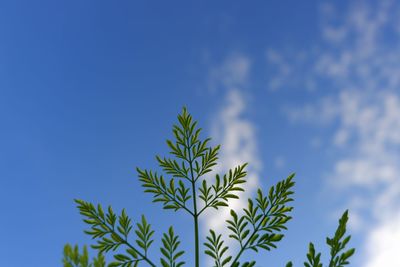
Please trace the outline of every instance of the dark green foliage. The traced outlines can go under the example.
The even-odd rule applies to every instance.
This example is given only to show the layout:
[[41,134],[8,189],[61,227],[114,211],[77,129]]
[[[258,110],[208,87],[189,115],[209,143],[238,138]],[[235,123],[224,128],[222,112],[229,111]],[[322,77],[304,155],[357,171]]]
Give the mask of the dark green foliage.
[[99,252],[97,257],[93,258],[93,262],[91,263],[89,262],[89,258],[88,251],[86,246],[83,247],[83,249],[82,253],[79,252],[79,248],[76,244],[73,248],[71,245],[67,244],[64,247],[64,253],[62,262],[64,267],[104,267],[106,266],[105,259],[102,253],[100,252]]
[[199,214],[201,214],[206,208],[211,207],[218,209],[218,207],[228,207],[228,199],[235,199],[239,198],[235,192],[244,191],[243,187],[240,186],[247,181],[244,178],[247,174],[244,170],[247,165],[246,163],[235,168],[234,171],[230,170],[229,173],[224,175],[222,179],[217,173],[214,185],[209,186],[206,180],[203,180],[202,185],[199,189],[200,195],[199,197],[204,201],[204,207],[200,210]]
[[[172,157],[155,156],[162,173],[151,170],[137,168],[138,176],[145,193],[151,194],[153,202],[161,202],[164,209],[176,211],[183,210],[193,218],[194,260],[195,267],[200,267],[200,254],[199,218],[207,208],[219,209],[230,206],[228,200],[239,198],[238,192],[244,191],[247,163],[235,167],[223,175],[217,174],[211,176],[212,169],[217,163],[220,146],[209,146],[210,138],[200,139],[201,130],[185,108],[178,116],[178,124],[173,126],[173,140],[166,140]],[[255,267],[256,261],[240,262],[242,254],[274,249],[284,236],[283,231],[287,229],[287,223],[292,218],[290,214],[293,208],[289,203],[293,201],[294,173],[269,189],[268,194],[259,189],[255,198],[248,199],[248,206],[241,211],[231,210],[226,226],[229,231],[229,237],[239,244],[237,252],[233,256],[221,234],[217,234],[213,229],[209,229],[209,235],[204,238],[205,254],[211,257],[214,267]],[[149,255],[154,233],[144,215],[138,223],[133,223],[124,210],[118,215],[109,206],[105,212],[100,204],[96,206],[82,200],[76,200],[80,212],[89,228],[85,232],[97,241],[92,247],[99,251],[99,256],[93,260],[93,265],[89,265],[86,247],[81,256],[77,248],[66,247],[63,263],[70,267],[105,267],[103,253],[113,253],[114,261],[107,266],[112,267],[129,267],[144,264],[153,267],[157,266]],[[326,241],[331,248],[331,259],[328,267],[341,267],[348,264],[348,259],[354,252],[353,248],[342,253],[351,237],[344,237],[348,218],[346,211],[339,222],[339,226],[333,238]],[[179,249],[180,241],[171,226],[167,232],[162,235],[159,261],[162,267],[182,267],[185,263],[183,259],[184,250]],[[320,253],[316,254],[311,242],[305,267],[322,267],[320,260]],[[285,267],[293,267],[290,261]],[[129,242],[133,237],[136,242]]]
[[187,200],[191,199],[191,195],[188,193],[190,189],[186,187],[182,181],[178,181],[178,187],[175,186],[175,181],[172,179],[167,183],[164,178],[156,173],[151,172],[146,170],[142,171],[141,169],[137,168],[138,173],[140,181],[141,181],[146,193],[153,193],[153,202],[163,202],[164,209],[172,209],[176,211],[180,209],[184,209],[191,214],[194,214],[189,209],[186,204]]
[[[354,248],[347,250],[339,255],[340,252],[344,250],[344,249],[352,237],[348,236],[344,237],[346,232],[346,226],[348,219],[348,212],[347,209],[339,220],[339,225],[336,231],[333,238],[326,238],[326,242],[330,248],[330,256],[329,267],[342,267],[350,263],[349,262],[348,259],[354,254],[355,250]],[[304,262],[304,267],[322,267],[323,265],[320,260],[321,256],[321,253],[316,253],[313,243],[309,243],[309,250],[307,254],[307,258],[308,262]]]
[[219,267],[226,266],[228,262],[232,259],[232,256],[224,256],[228,249],[228,247],[224,245],[224,241],[222,239],[222,235],[220,235],[216,236],[215,232],[212,230],[210,230],[210,236],[206,237],[207,241],[203,244],[206,246],[205,254],[206,254],[213,258],[214,262],[214,266]]
[[256,263],[255,261],[250,261],[252,262],[246,262],[240,265],[240,264],[241,263],[237,262],[233,264],[232,263],[232,267],[240,267],[238,266],[245,267],[254,267]]
[[144,255],[146,256],[149,248],[153,241],[151,238],[155,231],[151,230],[151,225],[147,223],[146,219],[144,215],[142,215],[142,219],[140,223],[137,223],[137,230],[135,230],[136,236],[137,234],[137,238],[136,242],[138,246],[144,250]]
[[[342,267],[345,265],[350,264],[348,260],[354,253],[356,249],[352,248],[346,251],[342,252],[350,240],[352,236],[345,236],[346,230],[346,225],[348,221],[348,211],[346,210],[342,216],[339,221],[339,225],[335,233],[333,238],[327,238],[326,243],[331,247],[330,252],[331,258],[329,263],[329,267]],[[340,251],[342,253],[339,255]]]
[[153,233],[144,216],[142,216],[142,222],[137,224],[137,229],[135,232],[138,237],[136,241],[138,248],[128,242],[128,236],[132,228],[131,220],[126,214],[124,209],[118,217],[109,205],[107,212],[104,212],[102,207],[98,204],[97,209],[93,204],[80,200],[75,200],[78,205],[79,213],[85,217],[84,222],[90,225],[90,230],[86,230],[85,233],[97,240],[97,244],[91,246],[101,252],[116,251],[121,245],[125,246],[125,253],[114,254],[115,261],[109,265],[113,267],[118,266],[126,267],[135,266],[141,261],[145,261],[152,266],[155,266],[147,256],[147,250],[153,241],[150,239]]
[[[205,174],[210,173],[218,158],[218,153],[220,146],[212,147],[208,145],[210,138],[200,140],[201,128],[197,128],[197,122],[193,120],[191,116],[185,108],[178,118],[179,124],[173,126],[173,133],[175,140],[167,140],[167,144],[174,159],[157,156],[156,158],[160,166],[166,174],[172,177],[167,178],[152,171],[137,168],[139,179],[141,181],[146,193],[152,194],[153,198],[153,202],[162,202],[164,209],[184,210],[193,217],[195,228],[194,234],[196,257],[196,266],[199,266],[199,241],[198,218],[206,209],[211,208],[228,207],[228,200],[238,198],[237,192],[244,191],[242,184],[246,182],[245,178],[246,174],[246,163],[237,167],[221,177],[217,174],[213,183],[211,185],[205,178],[201,182],[199,187],[198,183],[199,179],[204,177]],[[197,202],[196,197],[203,201],[201,206]]]
[[309,246],[309,250],[307,254],[308,263],[306,262],[304,262],[304,266],[307,267],[321,267],[323,266],[321,262],[320,261],[321,253],[316,254],[314,246],[314,244],[310,242]]
[[[294,185],[293,179],[294,173],[286,179],[277,183],[277,185],[270,188],[268,196],[265,197],[261,189],[258,190],[256,200],[248,199],[248,207],[243,209],[244,213],[241,217],[233,210],[230,211],[231,219],[227,220],[227,227],[231,232],[229,237],[238,241],[240,248],[238,253],[232,261],[232,266],[238,265],[240,256],[247,250],[252,250],[256,252],[260,249],[269,250],[276,247],[276,243],[280,241],[284,235],[280,232],[287,229],[286,224],[292,217],[287,214],[292,211],[293,207],[286,205],[294,200],[290,197],[293,193],[292,188]],[[212,257],[215,262],[222,262],[227,263],[233,258],[229,255],[223,262],[218,253],[206,253],[206,254]],[[211,232],[212,236],[207,238],[211,242],[213,239],[214,232]],[[209,249],[210,247],[208,244],[206,244]]]
[[178,258],[182,256],[185,253],[182,250],[178,251],[178,247],[180,244],[179,237],[174,234],[173,227],[171,226],[168,231],[168,233],[164,233],[162,239],[163,247],[159,248],[163,256],[160,260],[163,267],[178,267],[182,266],[186,262],[182,261],[178,261]]
[[[275,243],[279,242],[283,237],[284,235],[278,232],[288,229],[285,224],[292,218],[287,214],[294,208],[286,204],[294,200],[290,197],[294,192],[290,190],[294,185],[293,179],[294,175],[290,175],[285,181],[278,182],[276,186],[271,187],[267,198],[259,188],[256,199],[256,205],[252,204],[255,202],[250,199],[248,201],[248,207],[244,210],[245,214],[242,218],[249,224],[242,229],[238,229],[241,235],[242,235],[239,241],[243,250],[250,249],[256,251],[260,248],[267,250],[269,250],[276,247]],[[244,245],[243,241],[249,234],[249,237]],[[232,225],[232,221],[227,222]]]

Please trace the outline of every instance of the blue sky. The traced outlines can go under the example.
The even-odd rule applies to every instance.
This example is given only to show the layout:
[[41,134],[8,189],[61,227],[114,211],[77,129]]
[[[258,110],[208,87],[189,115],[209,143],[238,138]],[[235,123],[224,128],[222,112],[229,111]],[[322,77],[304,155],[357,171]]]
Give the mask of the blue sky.
[[[163,211],[160,205],[152,205],[150,196],[143,194],[135,170],[135,166],[157,169],[154,155],[168,155],[164,139],[171,138],[171,127],[182,107],[186,106],[204,129],[203,136],[210,136],[223,146],[218,171],[222,172],[241,162],[250,162],[247,196],[251,196],[260,185],[264,190],[292,172],[297,172],[294,219],[289,223],[289,231],[277,250],[247,257],[258,259],[258,266],[283,266],[290,259],[299,267],[304,261],[308,242],[313,241],[327,258],[328,252],[324,244],[325,236],[332,234],[342,211],[350,209],[350,231],[353,237],[351,244],[357,248],[352,267],[399,267],[397,252],[400,248],[400,123],[400,5],[395,1],[254,1],[247,3],[236,1],[17,1],[0,2],[0,203],[2,211],[0,255],[4,266],[60,266],[62,249],[64,243],[90,244],[91,240],[83,233],[85,227],[73,203],[74,197],[111,206],[120,211],[124,206],[136,221],[144,212],[159,234],[171,224],[180,224],[179,232],[185,245],[191,245],[191,221],[182,213]],[[201,223],[203,232],[211,225],[223,231],[217,219],[225,214],[209,214]],[[239,208],[243,200],[232,204]],[[188,253],[188,267],[192,264]]]

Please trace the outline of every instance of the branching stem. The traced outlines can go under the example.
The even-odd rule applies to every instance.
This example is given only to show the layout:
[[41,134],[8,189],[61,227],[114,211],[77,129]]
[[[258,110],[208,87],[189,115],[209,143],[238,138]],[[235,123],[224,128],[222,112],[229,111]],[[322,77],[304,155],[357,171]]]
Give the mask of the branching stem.
[[273,206],[274,207],[276,204],[276,200],[272,203],[271,203],[270,207],[264,215],[264,216],[260,221],[256,227],[255,227],[253,232],[247,240],[246,242],[241,248],[239,252],[235,258],[232,264],[232,267],[238,261],[241,255],[248,247],[247,247],[250,241],[253,237],[259,230],[265,217],[272,215],[270,214],[269,214]]
[[198,222],[198,218],[199,214],[197,212],[197,203],[196,184],[196,180],[194,176],[193,165],[193,161],[191,152],[191,148],[189,139],[189,135],[187,135],[187,143],[188,157],[190,170],[192,190],[193,204],[193,210],[194,228],[195,248],[195,267],[199,267],[200,266],[199,259],[199,237]]
[[121,241],[122,244],[124,244],[133,250],[141,257],[142,257],[142,260],[146,261],[150,266],[155,267],[157,266],[147,257],[147,256],[143,254],[126,240],[126,239],[121,237],[117,232],[115,232],[114,228],[109,226],[103,219],[96,214],[94,214],[101,223],[107,228],[109,232],[117,236],[118,236]]
[[187,211],[187,212],[193,216],[196,214],[194,213],[187,207],[186,206],[184,203],[182,203],[176,199],[176,197],[168,193],[168,191],[163,189],[162,187],[158,187],[163,193],[164,195],[168,197],[172,200],[182,208]]

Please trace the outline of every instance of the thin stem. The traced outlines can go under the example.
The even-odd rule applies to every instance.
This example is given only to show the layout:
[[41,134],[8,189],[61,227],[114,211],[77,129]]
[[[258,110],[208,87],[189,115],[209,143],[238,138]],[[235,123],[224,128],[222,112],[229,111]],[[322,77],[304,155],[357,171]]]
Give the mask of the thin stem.
[[252,234],[249,238],[244,245],[245,246],[241,246],[241,248],[239,252],[235,258],[232,264],[232,266],[238,261],[241,255],[247,248],[247,246],[250,241],[253,237],[258,231],[260,226],[261,226],[262,220],[261,220],[259,224],[257,226]]
[[197,267],[201,266],[199,264],[199,237],[198,222],[198,218],[196,204],[196,194],[195,196],[196,191],[195,187],[195,183],[193,181],[192,186],[192,187],[194,198],[194,213],[195,211],[194,222],[195,240],[195,266]]
[[223,188],[221,192],[216,194],[212,200],[211,200],[207,203],[205,205],[199,212],[198,215],[199,215],[203,212],[208,208],[212,206],[210,205],[219,198],[226,192],[231,188],[234,182],[234,179],[232,179],[232,180],[227,186]]
[[199,259],[199,238],[198,221],[197,204],[196,184],[195,186],[196,181],[193,170],[193,161],[191,152],[191,148],[190,144],[189,135],[187,135],[187,144],[188,156],[190,171],[192,188],[193,206],[193,210],[194,228],[195,248],[195,267],[199,267],[200,266]]
[[150,266],[155,267],[157,266],[149,259],[139,251],[135,248],[129,243],[125,241],[124,243],[129,247],[132,249],[146,261]]
[[127,241],[126,239],[122,238],[119,234],[115,232],[114,228],[109,226],[106,222],[105,220],[104,220],[96,214],[95,213],[91,213],[96,216],[108,230],[109,232],[118,236],[122,243],[126,245],[136,252],[141,258],[142,256],[142,260],[146,261],[150,266],[155,267],[157,266],[146,256],[148,255],[144,255]]
[[241,248],[239,252],[235,258],[232,264],[232,267],[238,261],[242,253],[247,249],[247,245],[248,245],[250,241],[253,237],[259,230],[261,226],[264,219],[265,218],[274,214],[269,214],[272,208],[273,207],[277,204],[276,203],[280,196],[280,193],[277,198],[271,204],[268,210],[264,214],[263,218],[261,218],[261,219],[257,226],[255,227],[253,232],[244,245],[245,246],[241,246]]
[[330,262],[329,263],[329,267],[335,267],[334,264],[334,260],[337,255],[339,251],[335,251],[331,256]]
[[166,190],[165,190],[161,187],[156,187],[160,190],[161,190],[164,195],[165,196],[166,196],[170,199],[172,200],[182,208],[187,211],[187,212],[193,216],[196,214],[194,213],[190,210],[190,209],[186,207],[185,203],[182,203],[176,199],[176,197],[172,195]]

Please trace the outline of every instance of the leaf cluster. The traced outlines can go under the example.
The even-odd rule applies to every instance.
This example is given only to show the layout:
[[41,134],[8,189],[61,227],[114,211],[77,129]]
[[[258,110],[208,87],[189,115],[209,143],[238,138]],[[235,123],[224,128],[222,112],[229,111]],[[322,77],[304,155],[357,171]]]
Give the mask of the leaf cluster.
[[[348,221],[348,209],[343,214],[339,220],[339,224],[332,238],[326,237],[326,243],[330,248],[330,259],[328,265],[330,267],[343,267],[349,264],[349,258],[355,253],[355,249],[353,248],[345,250],[346,245],[350,242],[351,236],[345,236],[346,232],[346,225]],[[321,260],[321,253],[316,252],[314,244],[310,241],[307,255],[307,261],[303,263],[305,267],[323,267]],[[290,262],[286,266],[291,267],[294,265]]]
[[[210,138],[200,139],[201,128],[197,127],[197,123],[188,112],[185,107],[178,116],[178,123],[173,126],[173,140],[166,140],[171,157],[156,156],[156,160],[163,173],[151,170],[136,168],[138,176],[145,193],[152,194],[152,202],[160,202],[164,209],[176,211],[181,210],[191,215],[194,224],[195,266],[199,267],[199,217],[209,208],[217,209],[229,207],[229,200],[239,198],[239,193],[243,191],[247,173],[246,171],[247,163],[242,164],[222,175],[212,173],[212,169],[217,163],[220,146],[210,146]],[[231,253],[222,236],[211,228],[204,241],[205,254],[211,257],[215,267],[252,267],[256,265],[255,261],[240,262],[244,252],[256,252],[275,249],[284,236],[283,232],[287,229],[287,223],[291,220],[294,173],[270,188],[266,195],[260,188],[256,196],[248,199],[246,208],[241,211],[230,210],[230,218],[226,221],[229,237],[239,244],[239,248],[235,255]],[[79,210],[89,228],[85,232],[97,241],[92,247],[98,250],[99,254],[91,266],[89,262],[86,247],[80,255],[78,248],[66,247],[63,261],[66,267],[105,267],[103,253],[113,252],[113,260],[108,267],[132,267],[143,263],[153,267],[158,266],[149,256],[152,245],[154,232],[144,216],[135,225],[124,209],[120,214],[116,214],[110,206],[104,211],[102,206],[75,199]],[[331,249],[331,256],[329,267],[343,267],[354,253],[354,249],[343,251],[351,237],[345,235],[348,217],[347,210],[339,222],[339,226],[333,238],[328,238],[327,243]],[[179,236],[175,234],[174,230],[171,226],[162,236],[159,261],[162,267],[182,267],[185,263],[183,259],[184,250],[180,249]],[[315,251],[314,246],[311,242],[304,267],[322,267],[320,260],[321,254]],[[293,266],[290,261],[286,266]]]
[[174,231],[172,227],[170,227],[168,231],[168,233],[164,233],[163,236],[162,241],[163,247],[160,249],[163,256],[163,258],[161,258],[161,263],[163,267],[178,267],[182,266],[186,263],[183,261],[177,260],[184,254],[184,250],[178,250],[178,246],[180,245],[179,237],[175,235]]
[[[229,237],[237,241],[241,247],[235,258],[229,255],[223,256],[228,249],[221,240],[221,235],[217,236],[214,231],[210,230],[211,236],[208,236],[205,245],[207,248],[205,253],[211,257],[215,263],[215,266],[223,266],[232,261],[232,266],[240,266],[239,259],[243,252],[247,250],[252,250],[256,252],[260,249],[270,250],[276,248],[276,244],[285,236],[280,232],[287,229],[286,224],[291,218],[289,215],[293,208],[287,204],[294,200],[290,197],[293,193],[292,188],[294,185],[293,179],[294,173],[284,180],[271,187],[267,196],[264,195],[261,189],[258,190],[256,199],[248,199],[248,207],[243,209],[243,215],[239,215],[233,210],[230,211],[231,219],[227,219],[227,227],[230,231]],[[257,263],[253,261],[242,264],[242,266],[252,266]]]
[[85,233],[97,240],[97,244],[91,246],[101,252],[116,251],[121,245],[125,245],[125,252],[114,254],[114,261],[108,266],[113,267],[121,266],[124,267],[137,266],[139,262],[144,261],[148,262],[150,265],[155,266],[147,257],[147,252],[150,246],[154,241],[150,239],[154,232],[151,229],[144,216],[142,216],[141,222],[137,223],[136,236],[136,246],[133,246],[128,240],[128,236],[132,229],[133,228],[132,221],[123,209],[120,215],[115,214],[110,205],[105,213],[101,205],[98,205],[97,208],[91,203],[80,200],[75,200],[78,205],[79,213],[85,217],[84,222],[90,226],[90,230],[86,230]]
[[140,182],[141,181],[146,193],[153,193],[153,202],[163,202],[163,209],[172,209],[176,211],[182,209],[187,211],[192,214],[192,211],[187,207],[186,203],[191,197],[189,190],[184,183],[180,179],[178,182],[178,186],[175,185],[175,180],[171,179],[167,183],[163,176],[157,174],[151,171],[143,170],[137,168]]
[[232,193],[235,191],[244,191],[238,185],[245,182],[244,177],[246,174],[244,170],[246,164],[238,167],[221,178],[217,174],[215,185],[209,185],[205,179],[203,181],[199,196],[204,202],[204,207],[201,209],[196,205],[192,208],[187,205],[189,200],[195,201],[196,182],[203,176],[212,171],[212,167],[216,165],[218,159],[219,145],[213,147],[209,145],[210,137],[200,141],[200,134],[202,129],[197,127],[197,122],[193,120],[191,116],[184,107],[182,113],[178,117],[178,124],[173,126],[173,135],[175,140],[167,140],[167,144],[171,154],[174,158],[155,156],[158,164],[165,174],[171,176],[166,178],[164,176],[150,170],[137,168],[139,179],[145,189],[143,192],[153,194],[153,202],[161,202],[164,209],[180,210],[184,210],[194,217],[198,217],[203,211],[209,207],[227,206],[227,199],[237,197]]
[[63,256],[62,262],[64,267],[105,267],[106,265],[104,256],[100,251],[97,256],[98,257],[94,257],[91,262],[89,262],[89,258],[88,251],[86,246],[84,246],[82,252],[80,252],[78,247],[76,244],[73,248],[70,244],[66,244],[64,247]]
[[209,207],[214,207],[212,208],[218,209],[218,207],[227,207],[230,205],[228,203],[229,199],[237,199],[239,198],[236,192],[244,191],[243,187],[240,185],[246,182],[245,178],[246,174],[245,167],[246,169],[247,164],[244,164],[237,167],[233,170],[229,170],[228,174],[225,174],[221,180],[221,176],[217,174],[215,178],[215,182],[213,185],[209,186],[206,180],[203,180],[202,185],[199,189],[200,194],[199,197],[204,202],[204,206],[200,213]]

